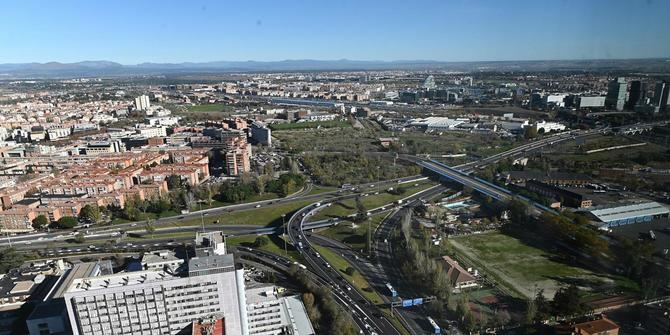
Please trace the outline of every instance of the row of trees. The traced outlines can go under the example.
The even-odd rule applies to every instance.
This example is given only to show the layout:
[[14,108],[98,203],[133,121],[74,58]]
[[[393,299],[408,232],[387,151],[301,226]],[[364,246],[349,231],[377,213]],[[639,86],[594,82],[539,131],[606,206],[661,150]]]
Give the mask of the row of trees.
[[588,224],[589,220],[582,215],[566,211],[558,215],[545,212],[538,219],[534,219],[530,214],[530,208],[525,202],[514,199],[507,203],[507,207],[510,212],[510,217],[512,224],[512,229],[517,229],[520,231],[532,231],[538,233],[539,238],[544,238],[554,241],[559,241],[595,258],[598,259],[608,254],[609,248],[607,241],[601,238],[599,233]]
[[78,219],[84,221],[92,223],[98,223],[102,218],[102,213],[103,209],[95,205],[87,204],[80,211],[78,218],[70,216],[64,216],[55,222],[52,223],[45,215],[38,215],[32,222],[33,228],[37,230],[44,229],[48,227],[53,228],[68,229],[73,228],[77,225]]
[[539,323],[553,317],[572,317],[582,315],[588,311],[588,308],[583,301],[581,290],[575,285],[571,285],[562,287],[557,290],[552,301],[548,301],[545,296],[544,290],[539,290],[534,299],[528,301],[525,324]]
[[337,304],[332,297],[330,290],[327,286],[319,286],[312,282],[305,272],[296,265],[292,265],[289,270],[289,274],[301,287],[304,292],[302,298],[304,304],[308,315],[318,334],[335,335],[352,335],[356,334],[356,330],[351,319]]
[[301,174],[288,173],[282,175],[276,179],[271,179],[271,176],[263,174],[256,177],[245,176],[238,182],[225,182],[220,185],[219,192],[216,196],[220,201],[225,202],[234,203],[246,200],[254,196],[269,193],[274,193],[283,197],[291,194],[297,191],[305,185],[305,179]]
[[452,284],[443,265],[436,260],[435,255],[433,255],[429,237],[422,235],[420,240],[413,238],[411,226],[411,214],[407,213],[402,220],[399,239],[400,247],[396,249],[400,264],[400,269],[404,278],[410,282],[412,286],[422,291],[421,294],[428,295],[434,295],[438,300],[430,305],[430,310],[434,316],[439,318],[444,315],[445,309],[448,304],[452,289]]
[[401,224],[401,231],[398,237],[400,245],[398,254],[400,263],[400,269],[404,278],[410,281],[411,286],[420,290],[419,295],[434,295],[437,299],[427,305],[427,312],[439,320],[448,312],[455,316],[463,328],[471,332],[493,326],[501,327],[509,323],[512,316],[505,310],[495,311],[493,319],[489,320],[484,313],[475,317],[471,309],[468,294],[463,292],[455,299],[451,297],[453,286],[451,279],[447,275],[447,271],[437,257],[442,255],[443,251],[433,246],[428,232],[413,232],[410,225],[410,218],[408,213]]
[[35,229],[56,228],[68,229],[77,226],[77,219],[90,223],[99,223],[105,215],[114,218],[120,218],[131,221],[144,220],[148,218],[147,214],[152,213],[159,217],[163,214],[192,208],[197,201],[211,205],[216,198],[222,202],[235,203],[246,200],[253,196],[270,192],[285,196],[295,192],[306,184],[303,175],[291,173],[281,175],[278,179],[272,179],[272,171],[268,174],[264,174],[255,178],[248,174],[242,177],[239,182],[225,182],[218,187],[208,184],[194,188],[183,182],[179,176],[169,176],[167,180],[170,191],[163,196],[143,200],[137,195],[126,200],[124,208],[112,206],[104,207],[99,207],[93,204],[85,205],[80,211],[78,218],[66,216],[53,223],[44,215],[40,215],[33,220],[32,224]]

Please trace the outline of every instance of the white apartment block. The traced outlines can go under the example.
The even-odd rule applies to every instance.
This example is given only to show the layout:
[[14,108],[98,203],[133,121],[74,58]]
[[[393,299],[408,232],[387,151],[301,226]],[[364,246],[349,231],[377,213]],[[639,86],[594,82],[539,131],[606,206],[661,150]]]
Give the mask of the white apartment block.
[[142,127],[136,129],[136,133],[143,136],[147,138],[158,137],[166,137],[167,135],[166,128],[164,127]]
[[221,255],[213,254],[194,258],[189,261],[189,274],[185,277],[179,277],[160,270],[149,270],[133,272],[123,272],[110,275],[77,278],[71,281],[64,295],[73,335],[107,334],[122,335],[170,335],[177,334],[189,326],[194,320],[216,318],[225,320],[225,334],[248,334],[244,285],[243,270],[235,270],[233,255]]
[[51,128],[47,130],[47,134],[49,141],[53,141],[61,139],[66,138],[71,134],[72,129],[69,127],[65,127],[63,128]]
[[135,108],[138,110],[144,111],[148,110],[150,106],[149,97],[146,95],[142,95],[140,96],[135,98]]

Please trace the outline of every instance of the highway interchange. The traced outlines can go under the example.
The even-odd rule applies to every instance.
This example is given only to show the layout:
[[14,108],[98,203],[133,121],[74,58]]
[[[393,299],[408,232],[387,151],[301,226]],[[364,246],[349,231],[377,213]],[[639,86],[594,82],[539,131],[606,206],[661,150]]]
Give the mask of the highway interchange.
[[[38,249],[45,256],[62,255],[93,252],[104,253],[168,247],[183,243],[183,238],[161,238],[161,234],[171,234],[177,232],[193,232],[201,229],[210,230],[222,230],[228,235],[253,235],[282,233],[282,227],[263,227],[248,225],[229,225],[210,222],[202,226],[173,226],[174,221],[201,219],[204,223],[205,217],[294,202],[314,201],[309,205],[295,211],[287,222],[288,239],[299,251],[313,279],[323,285],[329,285],[337,302],[350,312],[358,327],[366,334],[400,334],[399,330],[385,317],[378,306],[373,305],[359,292],[351,287],[337,270],[313,250],[307,231],[335,224],[340,220],[308,222],[310,217],[317,211],[338,201],[359,196],[362,191],[374,184],[369,183],[348,191],[339,190],[314,194],[304,191],[285,198],[233,205],[196,211],[175,217],[161,218],[155,221],[157,238],[135,243],[122,241],[109,245],[108,241],[119,237],[125,232],[142,231],[144,221],[127,223],[109,226],[87,228],[85,233],[86,244],[56,248],[48,248],[52,244],[63,243],[73,238],[75,233],[60,231],[29,234],[0,238],[0,245],[10,245],[23,250]],[[428,199],[444,192],[444,186],[436,186],[415,194],[405,199],[402,203],[389,204],[370,210],[371,215],[390,211],[389,219],[382,222],[374,236],[374,252],[377,256],[374,264],[354,251],[313,236],[312,240],[337,251],[360,271],[378,292],[385,292],[385,284],[399,277],[392,266],[393,254],[392,246],[385,242],[399,222],[400,217],[423,199]],[[505,190],[475,178],[469,175],[477,169],[504,159],[520,157],[554,144],[595,135],[600,132],[575,130],[548,136],[478,161],[451,167],[432,161],[404,155],[399,158],[412,161],[451,180],[473,188],[498,200],[506,200],[512,195]],[[250,253],[274,263],[279,262],[289,266],[290,260],[256,250],[245,250]],[[381,181],[377,185],[387,185],[411,182],[418,178],[414,176],[395,180]],[[413,325],[409,325],[402,311],[400,317],[412,333],[418,333]],[[381,294],[386,303],[392,298],[387,294]]]

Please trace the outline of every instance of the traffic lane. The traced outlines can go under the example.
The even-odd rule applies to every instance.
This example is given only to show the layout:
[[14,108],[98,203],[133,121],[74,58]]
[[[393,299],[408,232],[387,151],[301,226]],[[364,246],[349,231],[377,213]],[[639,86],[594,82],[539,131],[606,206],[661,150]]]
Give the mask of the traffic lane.
[[[369,303],[361,293],[351,287],[341,274],[336,269],[331,266],[324,260],[319,257],[315,257],[309,250],[303,250],[303,257],[314,267],[318,268],[336,289],[348,296],[349,301],[356,310],[363,315],[363,320],[370,320],[366,323],[371,325],[364,328],[371,332],[375,329],[388,334],[390,330],[385,330],[386,326],[383,319],[381,317],[381,311]],[[372,308],[375,313],[370,314],[361,309],[359,305],[364,305],[368,309]],[[398,333],[395,329],[393,333]]]
[[[76,233],[60,233],[51,237],[40,237],[36,239],[32,237],[13,237],[8,239],[4,239],[0,245],[25,246],[37,248],[43,245],[53,243],[66,243],[75,239]],[[253,226],[237,225],[219,225],[217,226],[205,226],[205,231],[222,231],[228,236],[233,236],[276,233],[278,227],[272,227]],[[105,232],[99,232],[92,234],[84,234],[85,243],[90,243],[96,241],[122,238],[119,228]],[[200,226],[189,226],[187,227],[174,227],[157,229],[153,234],[159,236],[162,234],[171,234],[183,232],[190,232],[203,231]],[[141,230],[126,232],[126,239],[128,234],[140,236],[152,235],[151,234]],[[190,236],[186,239],[192,239],[194,236]]]
[[[305,243],[302,248],[298,247],[298,250],[313,271],[327,280],[330,285],[337,291],[343,294],[355,310],[360,310],[356,313],[361,313],[364,319],[371,320],[367,324],[372,323],[374,328],[380,330],[388,328],[388,326],[384,324],[384,320],[367,314],[360,307],[356,302],[368,302],[356,289],[341,289],[339,282],[343,282],[344,278],[326,262],[323,259],[315,257],[307,239],[302,230],[303,218],[317,207],[315,203],[303,208],[294,214],[289,221],[291,228],[289,232],[289,238],[295,246],[304,241]],[[384,333],[391,334],[395,334],[399,332],[392,327],[389,327],[395,331],[388,330],[384,330]],[[363,329],[372,333],[373,330],[369,329],[370,325],[366,326]],[[379,311],[379,317],[382,313]]]
[[[370,262],[364,256],[360,256],[353,250],[347,246],[326,237],[314,234],[309,236],[310,242],[313,241],[317,244],[335,251],[348,262],[368,280],[369,284],[375,288],[379,292],[384,292],[388,279],[382,269],[378,268]],[[382,293],[382,297],[387,303],[391,301]]]
[[[384,249],[382,257],[377,256],[377,260],[380,264],[382,268],[390,279],[389,281],[398,292],[399,296],[409,297],[413,298],[419,296],[416,290],[413,286],[408,284],[403,280],[402,274],[397,267],[397,261],[393,256],[393,252],[390,243],[386,243],[380,246]],[[425,319],[425,312],[418,314],[413,311],[400,308],[395,310],[399,317],[404,321],[405,325],[409,326],[415,333],[420,334],[428,333],[433,330],[418,319],[422,318]],[[401,219],[409,209],[404,209],[398,212],[389,220],[387,220],[384,228],[380,229],[380,235],[386,239],[390,239],[392,231],[400,224]],[[390,293],[386,289],[385,294],[391,299]]]
[[[361,317],[359,317],[353,306],[351,299],[343,295],[344,293],[336,287],[332,286],[326,279],[314,273],[307,271],[308,276],[316,283],[320,286],[325,287],[331,287],[331,294],[336,302],[346,311],[352,312],[352,318],[360,330],[366,329],[366,321]],[[249,248],[241,247],[239,250],[255,257],[262,258],[260,259],[266,258],[266,262],[272,262],[273,265],[277,266],[280,261],[287,271],[292,263],[291,261],[282,257],[274,255],[268,255],[267,253]]]
[[[157,219],[154,223],[168,223],[176,221],[197,219],[211,215],[215,215],[239,211],[243,211],[256,209],[258,205],[264,206],[273,205],[277,205],[281,203],[289,203],[306,201],[311,200],[318,200],[325,197],[339,196],[343,193],[350,193],[350,190],[334,190],[317,194],[294,197],[279,198],[254,202],[239,204],[235,204],[226,206],[207,209],[200,211],[195,211],[179,215]],[[413,176],[380,181],[378,185],[391,185],[395,183],[410,181],[420,177],[420,175]],[[115,225],[118,228],[123,228],[134,227],[144,223],[145,221],[132,222]],[[355,188],[368,188],[376,183],[368,183],[352,186]],[[92,227],[91,229],[104,229],[105,227],[96,228]],[[353,192],[352,196],[360,192],[361,191]]]

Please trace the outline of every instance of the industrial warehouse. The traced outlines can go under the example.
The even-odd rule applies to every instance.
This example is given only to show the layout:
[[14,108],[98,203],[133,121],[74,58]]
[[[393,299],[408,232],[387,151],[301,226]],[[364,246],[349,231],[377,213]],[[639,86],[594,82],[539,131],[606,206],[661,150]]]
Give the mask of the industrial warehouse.
[[605,224],[604,226],[609,228],[636,223],[647,222],[651,222],[652,220],[669,216],[670,210],[665,206],[656,202],[643,202],[621,206],[597,209],[591,210],[589,213],[597,219]]

